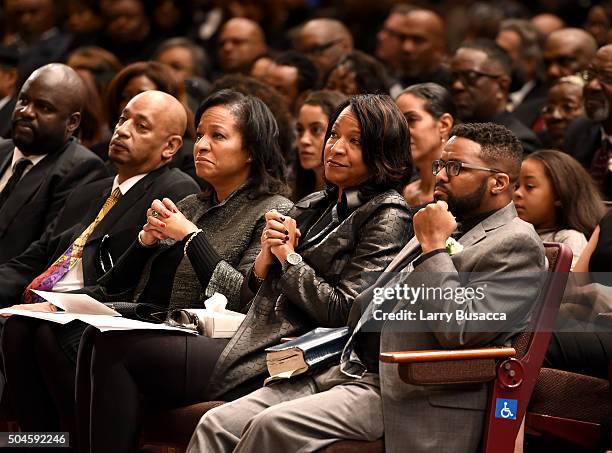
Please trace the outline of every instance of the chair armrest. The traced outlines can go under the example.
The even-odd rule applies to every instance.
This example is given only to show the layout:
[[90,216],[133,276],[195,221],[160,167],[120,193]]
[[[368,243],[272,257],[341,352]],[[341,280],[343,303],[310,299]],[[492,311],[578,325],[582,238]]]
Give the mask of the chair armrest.
[[496,375],[496,359],[502,359],[512,357],[516,355],[515,349],[510,347],[489,347],[485,348],[454,350],[429,350],[398,352],[381,353],[379,357],[381,362],[398,364],[398,372],[400,379],[413,385],[443,385],[483,383],[492,381]]
[[511,347],[490,347],[486,348],[469,349],[451,350],[426,350],[414,351],[392,352],[380,353],[379,360],[388,363],[410,363],[433,362],[481,359],[507,358],[516,356],[516,350]]

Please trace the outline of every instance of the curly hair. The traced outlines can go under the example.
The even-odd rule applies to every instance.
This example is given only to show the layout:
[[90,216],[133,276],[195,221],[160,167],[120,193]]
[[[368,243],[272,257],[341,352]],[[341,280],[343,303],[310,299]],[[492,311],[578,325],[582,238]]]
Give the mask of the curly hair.
[[[211,108],[218,106],[222,106],[228,109],[236,120],[238,129],[241,134],[244,148],[252,159],[250,171],[250,182],[255,188],[254,198],[263,194],[288,194],[284,161],[279,144],[279,129],[276,121],[271,111],[261,99],[251,95],[246,95],[236,90],[224,89],[212,94],[203,101],[195,115],[197,127],[204,113]],[[212,195],[212,187],[204,190],[202,196],[206,197]]]
[[522,145],[520,141],[509,129],[504,126],[493,123],[465,123],[454,126],[449,136],[463,137],[479,144],[481,148],[481,158],[492,166],[508,173],[511,182],[515,182],[518,178],[520,171],[523,153]]
[[563,152],[555,150],[541,150],[528,155],[525,160],[536,160],[542,164],[557,196],[560,206],[557,207],[557,229],[571,229],[579,231],[589,237],[601,219],[604,213],[603,205],[600,193],[591,177],[581,164],[571,156]]
[[[324,144],[329,140],[335,122],[343,110],[348,107],[356,117],[361,131],[361,146],[364,163],[370,171],[370,178],[365,185],[373,188],[377,191],[393,188],[401,192],[404,186],[411,179],[413,169],[410,154],[410,132],[406,119],[390,96],[381,94],[354,95],[340,104],[329,120],[328,126],[324,139]],[[334,186],[328,182],[328,186]]]

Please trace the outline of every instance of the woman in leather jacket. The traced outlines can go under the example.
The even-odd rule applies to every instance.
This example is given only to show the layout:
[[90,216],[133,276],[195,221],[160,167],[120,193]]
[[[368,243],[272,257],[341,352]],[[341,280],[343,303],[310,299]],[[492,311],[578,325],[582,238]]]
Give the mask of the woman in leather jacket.
[[[162,366],[145,340],[126,342],[124,332],[100,335],[90,328],[81,343],[77,384],[77,401],[80,415],[92,417],[83,428],[90,434],[89,451],[131,452],[138,440],[139,397],[166,406],[193,403],[193,399],[184,396],[184,383],[177,383],[172,375],[180,372],[189,386],[197,379],[201,389],[200,400],[237,398],[261,386],[266,374],[265,348],[277,344],[283,336],[298,335],[318,326],[332,327],[345,325],[354,298],[371,283],[367,273],[382,272],[412,236],[409,208],[399,192],[411,175],[409,152],[409,130],[405,119],[390,97],[382,95],[355,96],[343,103],[331,117],[324,140],[324,160],[327,189],[305,197],[287,214],[272,210],[265,215],[266,223],[261,236],[261,250],[243,282],[239,299],[229,300],[228,309],[245,313],[246,318],[233,336],[220,349],[219,340],[199,336],[199,342],[208,346],[200,350],[200,356],[176,352],[174,360],[167,360]],[[164,235],[164,226],[150,217],[148,221],[151,230]]]

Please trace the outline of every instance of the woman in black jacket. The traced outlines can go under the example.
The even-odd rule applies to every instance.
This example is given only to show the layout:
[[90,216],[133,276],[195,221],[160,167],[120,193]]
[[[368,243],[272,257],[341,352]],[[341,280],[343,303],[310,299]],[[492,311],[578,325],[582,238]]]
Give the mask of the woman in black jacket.
[[[86,422],[81,431],[90,434],[86,451],[131,451],[136,445],[140,396],[157,405],[173,406],[195,402],[194,397],[185,397],[184,386],[198,382],[201,399],[233,399],[261,386],[266,373],[265,348],[278,343],[282,336],[299,334],[318,326],[345,326],[353,299],[370,284],[366,273],[382,272],[412,235],[408,206],[398,191],[410,177],[409,130],[403,115],[388,96],[368,95],[354,97],[342,104],[330,119],[324,143],[325,172],[328,188],[304,198],[286,216],[273,209],[266,214],[266,225],[261,237],[262,248],[242,285],[240,299],[229,303],[227,308],[246,313],[246,317],[234,336],[219,349],[220,340],[199,337],[201,355],[174,352],[162,363],[156,350],[136,333],[116,332],[101,334],[90,328],[83,337],[79,354],[79,376],[77,380],[77,405]],[[156,234],[172,236],[163,220],[149,216],[147,228]],[[162,215],[170,214],[174,206],[159,207]],[[186,382],[179,382],[172,376],[180,371]]]

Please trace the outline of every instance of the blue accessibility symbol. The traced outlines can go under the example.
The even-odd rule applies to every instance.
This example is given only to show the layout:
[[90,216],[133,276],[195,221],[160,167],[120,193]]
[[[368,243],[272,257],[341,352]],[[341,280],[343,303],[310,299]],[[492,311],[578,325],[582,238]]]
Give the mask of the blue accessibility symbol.
[[517,413],[518,401],[513,399],[505,399],[497,398],[496,401],[495,417],[505,419],[512,420],[516,420]]

